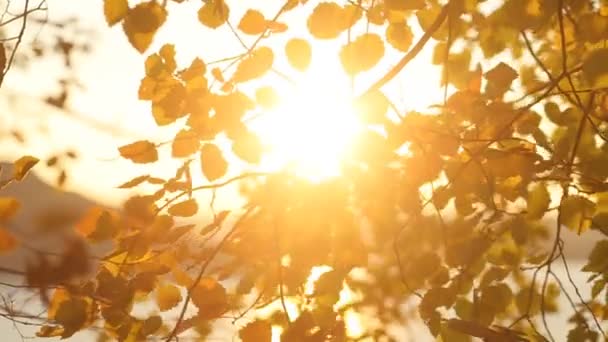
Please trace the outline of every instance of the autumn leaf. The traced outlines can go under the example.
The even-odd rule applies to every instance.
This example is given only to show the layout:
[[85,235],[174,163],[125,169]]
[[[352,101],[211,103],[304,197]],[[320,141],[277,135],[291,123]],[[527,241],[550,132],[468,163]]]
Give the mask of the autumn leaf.
[[381,38],[377,34],[367,33],[358,37],[350,43],[342,47],[340,54],[340,60],[345,71],[349,74],[355,74],[369,70],[375,66],[380,61],[384,54],[384,44]]
[[505,63],[501,62],[499,64],[487,72],[486,72],[484,76],[488,81],[486,88],[486,92],[489,96],[494,97],[498,97],[502,96],[505,92],[509,90],[512,82],[516,79],[518,75],[516,71],[511,67]]
[[21,181],[27,174],[30,170],[32,168],[39,162],[38,158],[30,156],[23,156],[14,162],[14,173],[13,178],[18,181]]
[[0,227],[0,253],[5,253],[14,250],[18,245],[18,241],[15,237],[14,235],[4,228]]
[[248,9],[240,21],[238,27],[243,33],[252,35],[256,35],[260,34],[264,32],[266,28],[266,20],[264,16],[261,12],[252,9]]
[[586,231],[591,227],[593,215],[595,211],[595,204],[588,199],[581,196],[573,195],[567,197],[562,200],[560,208],[561,212],[560,213],[561,222],[570,230],[580,235]]
[[157,31],[164,23],[166,19],[167,13],[165,9],[155,1],[151,1],[141,3],[128,11],[123,23],[123,29],[128,38],[129,41],[134,48],[141,53],[145,52],[152,42]]
[[143,175],[135,177],[134,178],[118,186],[119,189],[127,189],[132,188],[146,181],[150,178],[150,175]]
[[181,293],[178,287],[170,284],[160,285],[156,290],[156,301],[158,306],[161,311],[166,311],[172,309],[180,303],[182,299]]
[[202,171],[204,175],[209,181],[213,181],[218,179],[222,177],[226,174],[228,168],[228,164],[226,160],[225,160],[221,151],[216,145],[212,144],[205,144],[201,149],[200,158]]
[[118,149],[121,156],[125,158],[130,160],[135,163],[149,163],[154,162],[158,160],[158,155],[156,147],[153,143],[145,140],[142,140],[123,146]]
[[232,81],[237,83],[244,82],[258,78],[262,76],[271,69],[274,61],[274,52],[268,47],[260,47],[252,52],[249,56],[245,57],[238,65],[236,70],[232,78]]
[[280,98],[276,91],[272,87],[268,86],[264,86],[257,89],[255,95],[256,102],[264,109],[269,110],[277,106],[280,100]]
[[55,321],[64,327],[64,331],[61,338],[66,338],[70,337],[84,326],[87,321],[88,313],[88,304],[84,299],[76,298],[70,298],[70,299],[61,303],[55,316]]
[[197,135],[194,131],[190,130],[182,129],[176,135],[172,143],[172,156],[176,158],[181,158],[189,156],[193,154],[198,150],[200,145],[200,141]]
[[354,106],[356,112],[362,120],[363,122],[373,124],[383,124],[387,119],[386,114],[390,105],[389,100],[381,91],[377,90],[372,92],[367,93],[356,99]]
[[285,53],[288,59],[289,64],[295,69],[299,71],[305,71],[309,66],[311,62],[312,54],[312,50],[310,44],[306,40],[299,38],[293,38],[288,41],[285,47]]
[[320,2],[314,9],[307,21],[307,26],[310,33],[317,39],[330,39],[337,38],[346,28],[344,23],[345,15],[343,7],[333,2]]
[[10,197],[0,197],[0,222],[6,221],[15,215],[19,209],[21,205],[17,199]]
[[206,277],[201,279],[197,286],[192,289],[191,296],[193,304],[199,308],[199,317],[207,319],[217,318],[225,312],[228,302],[225,288],[213,278]]
[[262,143],[259,138],[256,134],[249,132],[239,135],[234,141],[232,147],[233,152],[240,158],[245,161],[256,164],[260,162],[262,157],[263,149]]
[[386,31],[386,37],[387,41],[391,46],[400,51],[404,52],[408,50],[413,40],[413,34],[410,27],[404,22],[399,23],[392,23],[387,26]]
[[127,14],[129,10],[128,0],[104,0],[104,13],[106,21],[109,26],[112,26],[117,23],[121,21]]
[[595,88],[599,88],[608,86],[608,66],[606,62],[608,59],[608,48],[600,48],[602,49],[593,50],[587,57],[584,61],[582,67],[583,74],[585,78],[589,83],[591,87]]
[[256,320],[243,327],[239,332],[239,336],[243,342],[270,342],[272,339],[271,325],[268,321],[262,320]]
[[188,199],[188,200],[176,204],[169,207],[168,211],[170,215],[184,217],[189,217],[195,215],[198,211],[198,205],[195,199]]
[[545,185],[539,182],[528,194],[527,205],[527,216],[532,219],[538,219],[542,218],[549,207],[550,201],[550,196]]
[[198,18],[201,23],[207,27],[214,29],[218,28],[226,22],[229,18],[230,10],[228,6],[224,0],[207,0],[198,12]]

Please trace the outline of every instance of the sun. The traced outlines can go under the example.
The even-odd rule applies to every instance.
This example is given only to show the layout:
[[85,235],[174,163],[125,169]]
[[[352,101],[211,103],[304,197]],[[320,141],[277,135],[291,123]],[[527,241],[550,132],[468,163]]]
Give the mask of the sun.
[[275,108],[260,117],[255,128],[267,150],[263,163],[265,167],[274,169],[287,168],[295,174],[312,181],[318,181],[340,175],[341,163],[362,126],[353,109],[348,78],[343,75],[334,77],[322,76],[308,73],[297,80],[295,85],[291,87],[281,95],[281,100]]

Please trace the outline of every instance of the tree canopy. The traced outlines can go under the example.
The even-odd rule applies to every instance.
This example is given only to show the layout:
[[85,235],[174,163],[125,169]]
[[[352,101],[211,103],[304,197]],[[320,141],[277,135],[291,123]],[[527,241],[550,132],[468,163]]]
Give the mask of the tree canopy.
[[[546,318],[556,313],[564,314],[568,341],[604,341],[608,307],[608,96],[608,2],[601,0],[419,0],[279,1],[274,13],[265,13],[256,4],[234,0],[103,0],[103,14],[110,29],[123,31],[134,52],[144,55],[137,98],[148,104],[156,125],[171,127],[177,132],[171,141],[138,140],[116,148],[121,157],[135,164],[178,165],[169,177],[146,174],[116,181],[122,189],[140,189],[119,208],[92,208],[74,228],[79,236],[56,260],[42,256],[22,271],[28,289],[38,292],[47,309],[43,318],[6,311],[2,316],[22,323],[41,324],[37,336],[67,338],[86,328],[121,341],[202,339],[225,323],[236,325],[242,341],[311,341],[404,340],[402,327],[419,315],[431,334],[442,341],[525,341],[564,340]],[[270,167],[265,162],[270,148],[255,122],[285,102],[283,84],[297,84],[318,55],[327,56],[328,50],[350,80],[347,100],[358,126],[339,156],[338,174],[314,179],[303,176],[293,164]],[[428,63],[441,67],[442,77],[437,89],[444,99],[424,111],[402,111],[385,89],[429,45],[434,51]],[[221,45],[206,46],[222,58],[183,60],[184,51],[170,40],[157,42],[171,15],[186,15],[180,8],[194,2],[201,4],[190,14],[210,36],[229,30],[243,52],[225,56]],[[600,236],[583,269],[589,282],[574,283],[565,250],[567,230],[578,236],[595,232]],[[26,155],[15,162],[14,174],[5,176],[0,188],[22,180],[39,159]],[[21,205],[14,198],[0,196],[0,223],[9,222]],[[313,126],[300,127],[312,145],[334,114],[331,110]],[[8,252],[20,243],[8,229],[0,229],[0,250]],[[0,67],[7,73],[19,41],[0,55]],[[93,259],[86,246],[104,244],[113,246],[105,256]],[[216,198],[236,193],[239,197],[218,209]],[[566,268],[566,278],[555,274],[556,263]],[[155,307],[151,314],[137,309],[143,304]],[[364,321],[353,332],[352,316]],[[569,306],[557,305],[564,296]]]

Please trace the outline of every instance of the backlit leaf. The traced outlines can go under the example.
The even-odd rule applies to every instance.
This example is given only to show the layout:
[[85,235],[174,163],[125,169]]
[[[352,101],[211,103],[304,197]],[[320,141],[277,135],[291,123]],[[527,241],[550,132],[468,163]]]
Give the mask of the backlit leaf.
[[248,56],[243,59],[238,65],[232,79],[236,83],[249,81],[258,78],[262,76],[271,69],[274,61],[274,52],[268,47],[260,47],[255,50]]
[[15,180],[20,181],[25,177],[30,170],[32,168],[39,162],[38,158],[30,156],[23,156],[14,162],[14,174],[13,176]]
[[11,232],[10,232],[4,228],[0,227],[0,253],[5,253],[14,250],[18,245],[18,241]]
[[408,50],[413,40],[413,34],[410,27],[404,21],[399,23],[392,23],[387,26],[386,31],[386,39],[389,44],[396,49],[404,52]]
[[20,203],[17,199],[10,197],[0,197],[0,222],[8,220],[16,214],[20,207]]
[[270,342],[272,338],[271,325],[268,321],[260,320],[255,320],[247,325],[239,331],[239,336],[243,342]]
[[198,12],[198,18],[201,23],[206,26],[210,28],[215,29],[221,26],[228,20],[229,16],[230,10],[228,6],[224,0],[210,0],[205,2]]
[[209,181],[213,181],[222,177],[226,174],[228,168],[228,164],[226,160],[225,160],[221,151],[216,145],[212,144],[205,144],[201,149],[200,158],[202,171],[204,175]]
[[157,31],[165,22],[167,15],[166,10],[159,4],[155,1],[151,1],[142,3],[129,10],[124,20],[123,27],[124,31],[127,36],[129,41],[133,47],[141,53],[143,53],[150,46]]
[[176,158],[180,158],[187,157],[193,154],[198,151],[200,145],[200,141],[197,135],[194,131],[190,130],[182,129],[176,135],[172,143],[172,156]]
[[83,327],[87,321],[88,313],[88,304],[84,299],[74,298],[70,298],[70,299],[61,303],[55,316],[55,321],[64,327],[64,331],[61,338],[68,338]]
[[255,95],[256,102],[263,108],[267,110],[271,109],[277,106],[280,100],[279,96],[276,91],[272,87],[268,86],[264,86],[257,89]]
[[195,199],[190,199],[183,202],[178,203],[169,207],[168,211],[170,215],[184,217],[189,217],[195,215],[198,211],[198,205]]
[[411,10],[416,10],[425,7],[425,0],[385,0],[384,3],[387,9],[390,10],[404,11]]
[[162,319],[159,315],[155,315],[148,318],[144,321],[140,331],[139,330],[139,335],[142,337],[146,337],[153,334],[159,330],[162,326]]
[[161,311],[166,311],[172,309],[180,303],[182,299],[181,293],[178,287],[170,284],[160,285],[156,290],[156,301],[158,306]]
[[390,105],[389,101],[385,95],[379,90],[377,90],[365,94],[355,101],[355,110],[363,122],[373,124],[380,124],[385,122],[387,118],[386,115]]
[[293,38],[288,41],[285,47],[285,52],[288,59],[289,64],[295,69],[301,71],[305,71],[309,66],[311,61],[312,55],[312,50],[310,44],[306,40],[299,38]]
[[608,65],[606,62],[608,59],[608,48],[603,48],[592,51],[587,57],[583,63],[582,70],[586,80],[589,82],[591,87],[596,88],[608,86]]
[[151,177],[148,175],[143,175],[135,177],[134,178],[118,186],[119,189],[127,189],[132,188],[138,185],[139,185],[149,179]]
[[384,44],[381,38],[377,34],[367,33],[358,37],[350,43],[342,47],[340,54],[340,60],[345,71],[349,74],[355,74],[369,70],[375,66],[381,59],[384,55]]
[[537,183],[528,194],[527,203],[527,216],[532,219],[539,219],[543,217],[545,213],[548,209],[550,204],[550,196],[548,191],[545,185],[541,183]]
[[506,64],[501,61],[499,64],[487,72],[486,72],[484,76],[488,81],[486,88],[486,92],[491,96],[496,97],[502,96],[506,91],[510,89],[512,82],[517,78],[518,74],[513,68]]
[[121,156],[125,158],[130,160],[135,163],[149,163],[154,162],[158,160],[158,155],[156,147],[153,143],[145,140],[142,140],[123,146],[118,149]]
[[111,26],[119,22],[127,15],[129,8],[128,4],[128,0],[104,0],[104,13],[107,24]]
[[252,9],[248,9],[240,21],[238,27],[243,33],[252,35],[256,35],[260,34],[264,32],[266,28],[266,20],[264,16],[261,12]]
[[243,160],[255,164],[260,162],[262,157],[262,144],[259,138],[256,134],[249,132],[239,135],[234,141],[232,147],[233,152],[239,157]]
[[207,319],[217,318],[225,312],[228,302],[225,288],[218,282],[215,279],[206,277],[202,279],[196,287],[192,291],[191,297],[193,304],[199,308],[199,317]]
[[344,10],[341,6],[334,2],[320,2],[314,9],[307,21],[307,26],[310,33],[317,39],[332,39],[338,37],[346,28],[343,21],[346,20]]
[[593,215],[595,211],[595,203],[584,197],[575,195],[564,198],[561,204],[560,209],[561,222],[569,229],[578,234],[582,234],[591,227]]

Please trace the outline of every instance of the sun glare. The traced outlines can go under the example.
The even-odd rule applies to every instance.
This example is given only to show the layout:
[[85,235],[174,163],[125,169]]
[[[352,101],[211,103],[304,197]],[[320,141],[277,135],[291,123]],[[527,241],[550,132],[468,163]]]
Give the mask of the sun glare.
[[353,110],[351,98],[347,91],[350,89],[347,78],[343,76],[345,82],[340,82],[338,78],[332,78],[326,75],[321,78],[309,76],[297,80],[297,85],[285,92],[276,108],[262,116],[256,124],[258,132],[263,142],[269,149],[264,163],[266,167],[273,168],[287,167],[297,175],[315,181],[340,175],[340,164],[348,148],[352,143],[361,126]]

